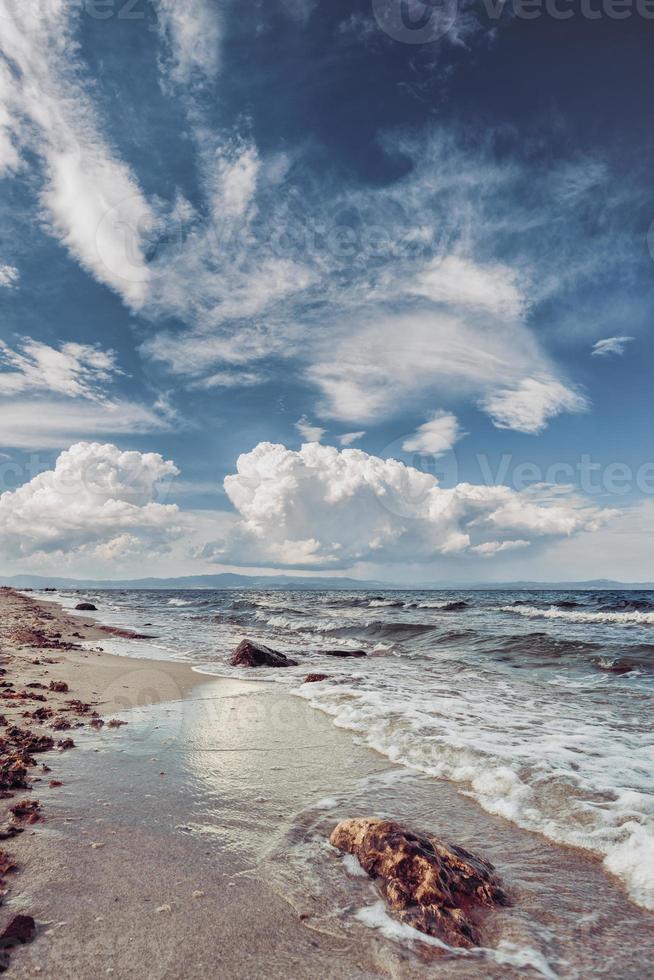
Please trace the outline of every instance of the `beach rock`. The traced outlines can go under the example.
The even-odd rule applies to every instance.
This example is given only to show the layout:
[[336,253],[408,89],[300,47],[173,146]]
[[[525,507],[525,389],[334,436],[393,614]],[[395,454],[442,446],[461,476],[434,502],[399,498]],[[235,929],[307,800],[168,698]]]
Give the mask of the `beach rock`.
[[51,681],[49,685],[50,691],[58,693],[65,693],[69,691],[69,688],[67,683],[63,681]]
[[13,917],[4,929],[0,935],[0,948],[6,949],[19,944],[23,944],[32,941],[36,934],[36,926],[33,917],[28,915],[19,914]]
[[87,602],[81,602],[76,605],[75,609],[79,611],[97,611],[97,607],[93,603]]
[[329,650],[319,651],[322,655],[326,656],[344,658],[356,658],[367,657],[367,652],[360,650],[339,649],[335,650]]
[[288,658],[283,654],[248,640],[244,638],[234,651],[230,660],[230,665],[235,666],[258,667],[264,666],[271,667],[282,667],[297,666],[297,661]]
[[307,675],[304,679],[304,683],[308,683],[319,682],[323,680],[328,679],[328,675],[319,673],[312,673]]
[[455,845],[448,844],[436,837],[415,833],[392,821],[372,818],[345,819],[335,827],[330,838],[332,845],[342,851],[354,854],[365,871],[378,882],[382,894],[390,908],[401,921],[452,946],[468,948],[480,945],[480,925],[486,911],[508,903],[491,864]]

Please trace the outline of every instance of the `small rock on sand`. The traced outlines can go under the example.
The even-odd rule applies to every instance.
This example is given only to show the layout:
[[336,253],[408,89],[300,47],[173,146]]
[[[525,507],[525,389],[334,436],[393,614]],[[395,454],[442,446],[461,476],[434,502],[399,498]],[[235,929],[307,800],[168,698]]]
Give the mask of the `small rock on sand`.
[[0,949],[5,949],[32,941],[34,939],[36,932],[35,922],[32,916],[20,914],[13,917],[4,929],[0,935]]

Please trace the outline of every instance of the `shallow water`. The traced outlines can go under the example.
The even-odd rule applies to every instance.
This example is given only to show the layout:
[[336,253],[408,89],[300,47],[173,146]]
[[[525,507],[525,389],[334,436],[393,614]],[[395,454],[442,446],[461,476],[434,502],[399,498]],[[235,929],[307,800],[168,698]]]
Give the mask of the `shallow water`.
[[[209,928],[219,941],[237,922],[252,920],[254,931],[249,949],[218,942],[224,976],[387,977],[505,978],[642,978],[654,952],[650,914],[638,908],[589,856],[577,849],[562,848],[486,813],[450,783],[415,773],[363,747],[300,699],[289,699],[277,684],[225,682],[200,686],[190,700],[126,712],[129,725],[116,731],[76,734],[79,751],[62,756],[57,772],[64,788],[44,793],[50,832],[71,840],[55,843],[59,853],[80,838],[107,842],[102,852],[123,888],[136,852],[150,855],[143,903],[135,908],[143,928],[150,928],[152,906],[168,901],[198,938]],[[486,919],[483,949],[471,952],[443,949],[394,922],[385,912],[373,882],[327,843],[332,828],[344,817],[373,814],[392,817],[456,841],[495,863],[513,903]],[[95,904],[116,893],[117,883],[98,880],[96,871],[79,882],[90,919],[107,911]],[[153,978],[176,976],[174,943],[163,938],[160,961],[147,972]],[[199,906],[182,898],[199,886],[215,904],[211,919],[204,898]],[[70,967],[70,939],[63,930],[60,943]],[[57,956],[59,947],[52,939],[39,956]],[[287,914],[272,904],[275,895],[287,903]],[[112,925],[119,939],[125,923],[119,917]],[[58,893],[47,883],[43,893],[58,902]],[[120,909],[129,921],[135,909]],[[39,962],[49,976],[49,962]]]
[[[87,592],[83,596],[97,602],[99,619],[156,634],[155,639],[135,645],[116,640],[102,643],[105,648],[188,659],[204,671],[247,677],[249,672],[228,667],[229,653],[245,635],[297,657],[300,666],[267,674],[395,763],[413,771],[451,781],[486,810],[556,842],[573,845],[602,858],[607,871],[617,876],[634,901],[654,909],[654,758],[650,728],[654,704],[654,592],[290,592],[182,591],[178,592]],[[367,650],[367,659],[336,660],[323,654],[334,647]],[[328,673],[328,680],[315,684],[301,683],[307,671]],[[79,600],[79,594],[62,594],[68,606]]]

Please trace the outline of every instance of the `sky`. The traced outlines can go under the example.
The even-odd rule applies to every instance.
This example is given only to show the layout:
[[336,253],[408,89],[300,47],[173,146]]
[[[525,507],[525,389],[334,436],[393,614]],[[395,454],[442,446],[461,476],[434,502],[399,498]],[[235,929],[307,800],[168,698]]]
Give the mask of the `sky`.
[[0,0],[0,574],[39,572],[108,578],[256,570],[377,578],[397,583],[612,578],[653,580],[654,455],[651,436],[654,273],[653,11],[644,3],[521,1],[317,0]]

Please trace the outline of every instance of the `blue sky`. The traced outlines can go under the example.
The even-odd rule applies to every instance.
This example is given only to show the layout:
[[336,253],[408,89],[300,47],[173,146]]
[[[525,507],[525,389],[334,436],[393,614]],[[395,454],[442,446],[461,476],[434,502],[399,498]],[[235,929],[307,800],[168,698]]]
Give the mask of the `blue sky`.
[[399,0],[352,3],[282,0],[246,5],[210,0],[0,1],[0,201],[2,206],[0,376],[0,539],[3,571],[64,570],[73,574],[166,574],[252,567],[383,577],[393,581],[596,577],[649,578],[654,484],[650,432],[654,271],[651,22],[636,12],[619,21],[597,2],[601,17],[525,18],[510,4],[495,18],[490,5],[407,6],[414,28],[402,26]]

